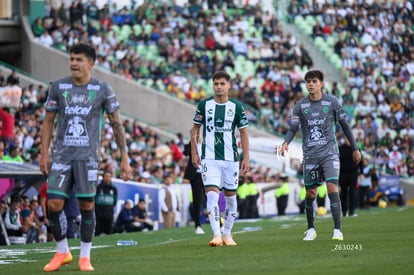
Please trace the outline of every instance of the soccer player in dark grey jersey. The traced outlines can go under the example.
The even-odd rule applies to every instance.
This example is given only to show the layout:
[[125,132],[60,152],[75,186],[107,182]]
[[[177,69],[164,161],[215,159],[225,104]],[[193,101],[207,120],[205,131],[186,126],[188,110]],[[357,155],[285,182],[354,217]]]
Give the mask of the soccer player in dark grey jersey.
[[[79,267],[81,271],[94,271],[90,261],[90,254],[95,227],[94,199],[97,185],[101,130],[102,130],[104,111],[107,115],[114,133],[115,140],[121,152],[120,175],[122,179],[127,180],[131,179],[131,170],[126,149],[125,137],[119,113],[119,104],[110,86],[91,77],[91,71],[95,63],[96,55],[94,48],[85,44],[76,44],[70,51],[70,66],[71,76],[54,82],[50,85],[48,97],[45,104],[46,114],[42,127],[41,154],[40,170],[48,177],[47,193],[50,228],[56,241],[57,251],[51,261],[44,267],[43,271],[56,271],[63,265],[72,262],[72,256],[67,242],[65,221],[61,214],[65,201],[69,196],[72,189],[76,190],[82,220],[80,232],[81,244],[80,250]],[[50,158],[49,148],[53,133],[55,118],[57,118],[57,124],[52,151],[52,158]]]
[[335,129],[337,121],[341,125],[343,132],[350,142],[353,149],[353,160],[358,164],[361,160],[361,155],[346,119],[346,115],[342,107],[335,97],[322,93],[323,83],[324,77],[322,72],[318,70],[311,70],[306,73],[304,78],[309,95],[296,103],[293,110],[290,127],[280,148],[276,148],[276,152],[283,156],[287,153],[289,144],[293,139],[300,125],[301,126],[303,142],[303,156],[304,178],[306,190],[306,195],[305,204],[308,226],[304,240],[308,241],[316,239],[316,231],[314,227],[314,217],[313,202],[316,196],[317,186],[321,184],[324,179],[327,183],[328,194],[330,201],[330,205],[334,223],[333,240],[343,240],[343,236],[341,228],[341,205],[338,190],[338,183],[340,163],[339,160],[339,151],[335,133]]

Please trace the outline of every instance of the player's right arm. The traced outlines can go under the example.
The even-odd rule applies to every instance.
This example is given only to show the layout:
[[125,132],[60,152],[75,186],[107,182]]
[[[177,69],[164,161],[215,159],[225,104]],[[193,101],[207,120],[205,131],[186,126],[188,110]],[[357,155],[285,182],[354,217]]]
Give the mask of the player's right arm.
[[275,150],[277,154],[281,154],[281,156],[285,156],[288,150],[288,146],[295,136],[300,124],[300,109],[298,104],[296,104],[294,108],[292,113],[290,125],[287,133],[286,134],[285,138],[281,146],[276,148],[276,150]]
[[193,126],[191,130],[191,135],[190,139],[191,143],[191,151],[192,163],[194,167],[198,169],[199,168],[201,164],[201,160],[199,155],[198,154],[197,145],[199,144],[200,140],[200,132],[201,124],[202,126],[205,122],[205,102],[203,99],[198,105],[195,113],[193,119]]
[[120,174],[121,179],[125,181],[130,180],[132,176],[132,172],[130,167],[128,155],[127,150],[124,128],[121,121],[120,115],[118,110],[111,113],[108,113],[108,118],[110,122],[110,124],[113,130],[116,143],[121,153]]
[[48,175],[48,171],[50,166],[50,160],[49,147],[53,134],[53,127],[56,115],[56,113],[54,112],[46,112],[44,120],[42,125],[41,136],[41,153],[40,168],[41,172],[45,175]]
[[201,162],[197,149],[197,145],[199,141],[200,131],[200,126],[202,125],[194,123],[192,128],[191,131],[191,151],[192,163],[195,168],[199,168],[200,164],[201,166]]

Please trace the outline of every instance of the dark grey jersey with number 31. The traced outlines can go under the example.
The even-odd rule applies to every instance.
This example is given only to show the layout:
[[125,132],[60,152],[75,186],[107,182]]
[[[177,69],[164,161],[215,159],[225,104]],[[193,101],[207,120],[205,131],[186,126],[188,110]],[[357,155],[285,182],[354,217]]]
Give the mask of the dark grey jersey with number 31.
[[346,119],[346,115],[342,107],[336,98],[330,95],[323,94],[321,100],[317,101],[312,101],[307,97],[303,98],[295,104],[292,115],[291,120],[290,130],[296,132],[301,125],[303,140],[303,154],[305,159],[312,159],[339,153],[335,132],[336,132],[336,123]]
[[49,92],[45,107],[48,112],[53,112],[57,113],[57,125],[52,154],[53,160],[99,160],[100,156],[99,152],[100,150],[101,133],[103,125],[104,112],[109,113],[113,113],[119,109],[119,104],[113,91],[109,85],[92,78],[89,83],[83,86],[77,86],[72,83],[71,76],[63,79],[53,82],[49,88]]

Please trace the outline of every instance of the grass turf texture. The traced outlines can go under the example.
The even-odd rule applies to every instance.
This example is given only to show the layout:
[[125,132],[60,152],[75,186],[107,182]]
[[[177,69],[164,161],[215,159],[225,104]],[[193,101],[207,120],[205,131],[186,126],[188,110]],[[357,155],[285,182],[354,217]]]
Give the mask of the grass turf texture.
[[[414,207],[389,207],[385,209],[374,208],[358,212],[358,217],[343,218],[344,242],[331,241],[333,220],[330,215],[316,218],[315,224],[318,236],[315,241],[306,242],[302,240],[306,225],[305,216],[292,216],[262,220],[255,222],[237,222],[234,227],[234,239],[239,244],[235,247],[208,247],[211,236],[209,225],[203,225],[207,235],[195,235],[193,226],[145,233],[119,234],[94,238],[92,254],[92,262],[96,274],[250,274],[350,274],[355,271],[359,274],[414,274],[413,243]],[[52,256],[55,248],[53,242],[44,244],[18,245],[0,248],[0,274],[43,274],[42,269]],[[70,245],[74,259],[73,263],[60,269],[58,274],[73,274],[78,272],[79,240],[71,240]],[[127,238],[138,242],[137,246],[116,246],[117,240],[127,240]],[[249,231],[245,227],[262,227],[260,231]]]

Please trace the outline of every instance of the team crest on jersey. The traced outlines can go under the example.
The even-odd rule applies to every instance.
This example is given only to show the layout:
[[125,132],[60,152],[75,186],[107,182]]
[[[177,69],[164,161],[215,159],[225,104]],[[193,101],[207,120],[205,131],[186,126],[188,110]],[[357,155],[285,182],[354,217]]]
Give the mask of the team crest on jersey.
[[194,120],[198,121],[202,121],[203,120],[203,116],[200,114],[195,114]]
[[92,101],[96,100],[96,91],[90,91],[89,90],[88,95],[80,94],[71,94],[67,91],[66,91],[62,94],[65,99],[66,104],[69,105],[87,105],[91,103]]
[[88,134],[86,130],[86,122],[79,117],[79,116],[75,116],[70,120],[69,120],[65,133],[63,144],[65,146],[70,146],[85,147],[89,146],[89,138]]
[[233,117],[234,115],[234,113],[232,109],[229,109],[227,112],[227,116],[229,117]]
[[213,113],[213,109],[209,109],[207,112],[209,112],[207,113],[211,115]]
[[96,96],[97,92],[96,90],[90,90],[92,91],[88,91],[88,98],[90,101],[94,101],[96,100]]
[[53,107],[52,108],[57,106],[57,101],[53,100],[49,100],[47,103],[48,108],[49,107]]
[[309,109],[303,109],[303,113],[306,114],[310,113],[309,112]]
[[329,107],[327,106],[323,106],[322,109],[323,113],[328,113],[329,109]]

